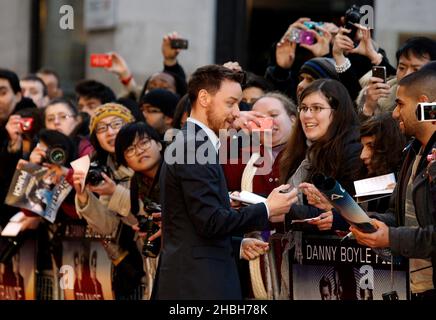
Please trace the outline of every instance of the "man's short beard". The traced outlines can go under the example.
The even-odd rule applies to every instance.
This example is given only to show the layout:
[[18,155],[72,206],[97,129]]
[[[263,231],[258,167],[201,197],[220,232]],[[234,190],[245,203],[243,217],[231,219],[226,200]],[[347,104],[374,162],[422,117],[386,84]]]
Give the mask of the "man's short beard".
[[212,108],[210,108],[206,111],[206,115],[208,123],[209,128],[217,135],[219,135],[219,130],[225,128],[221,128],[221,126],[223,122],[220,123],[217,119],[213,112]]

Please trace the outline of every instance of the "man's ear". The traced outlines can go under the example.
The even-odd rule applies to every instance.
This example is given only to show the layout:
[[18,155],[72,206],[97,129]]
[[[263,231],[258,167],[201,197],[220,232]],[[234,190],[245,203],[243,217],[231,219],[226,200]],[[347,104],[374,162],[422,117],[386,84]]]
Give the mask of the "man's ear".
[[423,103],[427,102],[431,102],[429,98],[425,95],[420,95],[418,99],[418,102],[425,102]]
[[164,122],[166,126],[172,127],[173,119],[173,118],[166,116],[164,116]]
[[210,99],[211,99],[210,95],[207,90],[203,89],[201,89],[198,94],[198,98],[197,99],[199,103],[202,107],[207,107],[210,103]]

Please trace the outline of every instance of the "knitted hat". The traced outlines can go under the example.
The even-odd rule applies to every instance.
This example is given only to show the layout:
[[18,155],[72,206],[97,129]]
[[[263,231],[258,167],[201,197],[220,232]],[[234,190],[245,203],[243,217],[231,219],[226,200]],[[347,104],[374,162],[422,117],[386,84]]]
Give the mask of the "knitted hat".
[[130,110],[123,106],[119,104],[113,103],[107,103],[98,107],[95,111],[94,115],[91,120],[90,127],[90,133],[92,134],[98,122],[107,117],[112,116],[116,116],[121,118],[127,123],[133,122],[135,120]]
[[163,89],[154,89],[145,94],[142,99],[141,104],[148,104],[152,106],[160,109],[163,114],[173,119],[176,107],[179,100],[179,96],[167,90]]
[[314,58],[306,61],[300,69],[299,74],[304,73],[311,75],[315,80],[325,78],[338,80],[338,76],[335,67],[335,63],[333,59],[329,58],[317,57],[319,58]]

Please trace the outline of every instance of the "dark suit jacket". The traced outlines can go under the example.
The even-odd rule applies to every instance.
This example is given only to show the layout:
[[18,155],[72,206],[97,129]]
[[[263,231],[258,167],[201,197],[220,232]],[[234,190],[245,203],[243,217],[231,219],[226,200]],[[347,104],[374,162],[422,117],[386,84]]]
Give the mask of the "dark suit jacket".
[[[239,211],[231,209],[225,178],[216,152],[204,131],[198,126],[188,122],[189,131],[186,125],[166,151],[165,159],[161,171],[160,179],[162,214],[162,247],[153,297],[157,299],[242,299],[241,290],[234,255],[239,256],[239,251],[232,250],[232,235],[239,234],[254,230],[263,230],[269,225],[265,204],[252,205]],[[177,163],[170,164],[168,159],[175,154],[174,150],[183,155]],[[205,164],[195,156],[196,152],[210,156]],[[191,156],[192,164],[186,164],[187,155]],[[195,134],[201,135],[200,141],[195,141]]]

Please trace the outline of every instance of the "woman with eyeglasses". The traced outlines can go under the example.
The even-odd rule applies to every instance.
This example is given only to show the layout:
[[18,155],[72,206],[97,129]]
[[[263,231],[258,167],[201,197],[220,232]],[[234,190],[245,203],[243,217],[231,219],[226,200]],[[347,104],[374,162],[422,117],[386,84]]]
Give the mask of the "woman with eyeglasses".
[[[78,111],[76,106],[69,100],[61,98],[58,98],[51,101],[44,110],[44,123],[46,128],[50,130],[56,130],[71,138],[76,146],[79,158],[88,154],[90,155],[94,150],[88,138],[87,122]],[[36,146],[32,151],[31,157],[32,156],[36,158],[30,160],[38,161],[45,157],[45,151],[38,146]]]
[[[147,211],[147,205],[155,204],[159,204],[160,191],[159,186],[159,174],[161,166],[163,160],[164,148],[160,140],[159,134],[150,126],[142,122],[128,124],[121,129],[116,139],[116,156],[119,163],[130,168],[136,172],[131,181],[131,202],[130,206],[132,214],[140,220],[140,216],[144,216],[151,213],[156,220],[160,217],[160,212],[153,213]],[[144,256],[144,263],[146,271],[147,281],[147,288],[146,297],[150,297],[157,266],[157,259],[149,256]],[[132,226],[134,230],[139,232],[139,235],[144,236],[145,229],[143,231],[137,223]],[[152,235],[147,235],[150,242],[160,237],[160,230]],[[138,245],[144,253],[142,240],[138,237]]]
[[[123,126],[134,121],[134,117],[128,109],[121,105],[113,103],[107,103],[97,108],[91,120],[90,127],[91,134],[90,139],[95,151],[92,160],[95,164],[97,181],[89,181],[83,171],[74,171],[73,178],[73,184],[76,192],[75,203],[78,214],[86,220],[93,230],[100,234],[112,238],[103,241],[103,245],[114,265],[112,283],[116,300],[142,299],[141,279],[144,275],[141,256],[134,240],[135,233],[129,225],[136,223],[136,219],[130,214],[130,181],[133,171],[117,162],[115,155],[115,140],[118,133]],[[109,167],[110,175],[97,171],[103,166]],[[87,185],[82,190],[83,184]]]
[[[359,122],[350,97],[345,87],[340,82],[330,79],[319,79],[311,83],[300,95],[298,108],[299,120],[294,128],[283,155],[281,159],[280,176],[283,182],[289,183],[293,186],[301,188],[305,196],[300,195],[300,203],[292,205],[290,213],[285,218],[287,228],[291,229],[291,220],[318,217],[315,221],[309,222],[321,230],[327,230],[328,221],[332,220],[332,207],[322,196],[311,183],[312,175],[319,173],[335,178],[350,194],[354,194],[353,181],[358,180],[362,165],[360,155],[362,147],[360,141]],[[320,209],[313,206],[321,203],[326,204]]]

